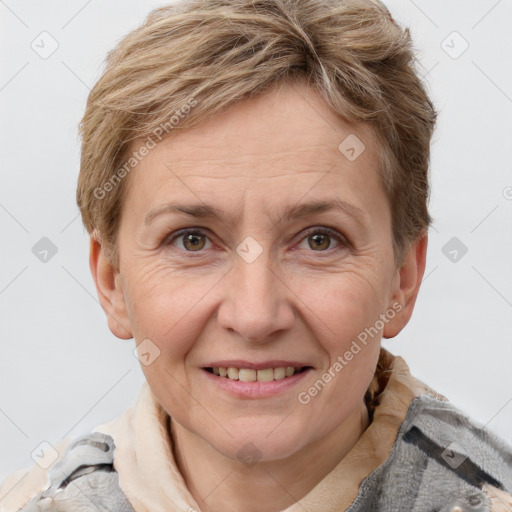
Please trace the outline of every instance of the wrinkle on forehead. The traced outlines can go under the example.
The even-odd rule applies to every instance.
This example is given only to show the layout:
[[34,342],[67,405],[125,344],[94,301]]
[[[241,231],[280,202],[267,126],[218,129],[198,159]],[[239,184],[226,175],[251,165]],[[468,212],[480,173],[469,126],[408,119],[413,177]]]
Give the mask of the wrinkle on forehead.
[[[130,178],[133,185],[131,192],[144,201],[139,205],[147,213],[156,207],[174,199],[212,202],[223,208],[241,203],[253,213],[264,204],[275,212],[288,204],[324,199],[328,194],[347,200],[382,219],[383,203],[377,199],[385,191],[378,183],[378,149],[373,142],[373,131],[368,124],[347,122],[334,112],[315,91],[308,90],[307,103],[297,91],[281,89],[279,99],[271,93],[240,102],[195,127],[174,133],[170,138],[162,140],[139,164],[140,168]],[[338,149],[339,144],[350,133],[355,133],[365,142],[366,150],[354,161],[349,161]],[[130,200],[130,192],[124,200]]]

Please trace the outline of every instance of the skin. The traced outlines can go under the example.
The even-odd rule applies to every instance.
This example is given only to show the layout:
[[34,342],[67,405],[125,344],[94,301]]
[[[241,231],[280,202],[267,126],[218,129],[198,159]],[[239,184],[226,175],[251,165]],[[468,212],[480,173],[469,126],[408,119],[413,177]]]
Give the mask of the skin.
[[[389,202],[378,177],[378,151],[371,127],[361,123],[349,124],[331,111],[316,91],[305,84],[295,82],[239,103],[202,124],[164,139],[132,172],[124,200],[118,240],[120,261],[118,270],[109,264],[99,240],[91,239],[90,263],[98,294],[113,333],[120,338],[150,339],[161,352],[151,365],[141,365],[150,388],[169,415],[176,461],[189,489],[202,511],[279,511],[306,495],[353,447],[370,422],[363,398],[375,371],[382,337],[395,337],[410,320],[425,267],[427,237],[425,233],[411,246],[400,269],[394,265]],[[297,385],[275,396],[256,399],[233,398],[203,376],[205,363],[223,359],[240,359],[257,362],[280,359],[302,361],[314,368]],[[395,304],[403,307],[306,406],[297,398],[326,372],[362,332]],[[362,209],[361,225],[345,213],[332,210],[289,221],[282,220],[283,208],[303,201],[339,198]],[[143,221],[149,212],[172,201],[214,205],[225,212],[225,220],[163,214],[146,227]],[[364,142],[366,149],[355,161],[349,161],[337,147],[351,133]],[[236,248],[249,236],[256,240],[263,252],[251,264],[238,255]],[[169,241],[178,229],[195,227],[205,232],[192,244],[184,237]],[[248,443],[257,462],[249,467],[236,454]],[[342,238],[320,236],[307,228],[330,227]]]

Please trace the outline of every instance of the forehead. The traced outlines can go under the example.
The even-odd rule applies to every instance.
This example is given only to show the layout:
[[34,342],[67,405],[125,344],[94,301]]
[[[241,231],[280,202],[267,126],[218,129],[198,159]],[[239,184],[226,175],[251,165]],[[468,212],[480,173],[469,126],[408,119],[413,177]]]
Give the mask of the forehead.
[[281,203],[310,202],[314,200],[347,200],[364,211],[376,204],[375,200],[386,200],[379,176],[378,146],[372,129],[366,124],[348,122],[332,111],[315,89],[299,82],[292,84],[284,84],[268,92],[240,102],[193,128],[173,132],[171,137],[163,140],[140,161],[131,176],[125,201],[135,202],[147,212],[172,200],[183,199],[187,204],[204,202],[228,209],[238,210],[252,198],[268,213]]

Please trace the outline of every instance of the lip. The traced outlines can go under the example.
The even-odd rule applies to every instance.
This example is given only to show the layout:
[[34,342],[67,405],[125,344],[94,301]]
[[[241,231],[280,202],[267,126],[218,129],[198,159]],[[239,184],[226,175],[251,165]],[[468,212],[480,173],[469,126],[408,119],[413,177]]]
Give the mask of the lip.
[[253,363],[242,360],[224,360],[220,361],[216,361],[203,365],[203,368],[219,368],[219,367],[244,369],[261,370],[270,368],[287,367],[302,368],[310,365],[306,363],[295,361],[273,360],[257,363]]
[[[270,398],[284,393],[291,390],[296,386],[314,370],[310,366],[299,373],[296,373],[292,376],[277,380],[266,382],[261,382],[257,381],[251,382],[245,382],[217,376],[201,367],[201,373],[207,380],[207,384],[211,386],[215,386],[223,392],[237,398],[250,399],[255,399]],[[242,366],[235,366],[234,361],[230,361],[231,367],[254,369],[263,369],[275,366],[263,366],[269,363],[255,364],[251,365],[245,362]],[[299,364],[294,367],[303,367],[307,365]],[[286,365],[280,363],[277,367]],[[294,364],[287,364],[286,366],[293,366]],[[214,367],[219,363],[215,362]],[[224,364],[219,364],[220,368]]]

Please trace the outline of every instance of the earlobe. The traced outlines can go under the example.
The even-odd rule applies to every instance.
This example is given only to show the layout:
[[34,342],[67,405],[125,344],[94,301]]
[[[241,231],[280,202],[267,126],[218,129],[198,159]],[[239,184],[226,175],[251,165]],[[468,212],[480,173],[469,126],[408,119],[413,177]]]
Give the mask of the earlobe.
[[89,262],[91,271],[96,287],[100,303],[107,317],[109,327],[112,333],[117,337],[121,339],[129,339],[133,337],[120,278],[118,271],[115,270],[108,260],[105,255],[98,237],[93,234],[90,239],[90,249]]
[[[426,256],[428,241],[428,234],[425,232],[412,244],[408,251],[404,262],[401,268],[397,272],[393,296],[388,306],[398,312],[385,326],[383,332],[383,338],[392,338],[399,334],[408,322],[412,314],[424,273],[426,264]],[[401,309],[398,308],[397,304],[402,305]]]

